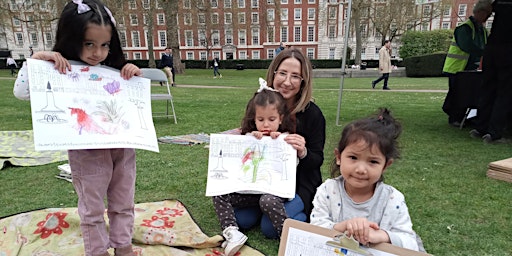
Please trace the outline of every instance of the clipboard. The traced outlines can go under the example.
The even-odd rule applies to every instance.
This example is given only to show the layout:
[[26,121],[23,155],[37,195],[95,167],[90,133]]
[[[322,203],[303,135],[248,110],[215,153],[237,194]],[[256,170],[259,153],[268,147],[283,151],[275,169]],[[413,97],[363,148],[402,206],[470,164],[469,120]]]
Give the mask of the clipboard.
[[[343,234],[337,231],[306,223],[291,219],[286,219],[284,223],[283,230],[280,241],[278,256],[332,255],[345,255],[347,254],[342,245],[337,248],[336,247],[340,240],[336,238]],[[370,255],[380,255],[417,256],[431,256],[431,254],[415,251],[409,249],[398,247],[388,243],[383,243],[379,244],[373,244],[369,247],[369,251],[375,252]],[[303,250],[307,245],[307,249],[315,252],[314,254],[308,253]],[[363,254],[355,254],[358,255],[365,255]]]

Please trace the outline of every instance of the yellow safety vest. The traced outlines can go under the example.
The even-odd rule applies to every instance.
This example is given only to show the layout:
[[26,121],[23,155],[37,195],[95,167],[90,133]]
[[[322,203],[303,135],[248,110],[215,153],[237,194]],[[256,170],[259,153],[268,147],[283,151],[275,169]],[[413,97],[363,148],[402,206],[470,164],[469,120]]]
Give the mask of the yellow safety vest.
[[[452,39],[445,61],[443,69],[443,72],[454,74],[460,71],[464,70],[467,64],[470,54],[465,52],[458,47],[455,36]],[[470,19],[458,26],[462,26],[466,24],[472,29],[472,39],[476,38],[475,37],[475,28],[473,22]],[[487,31],[484,27],[484,42],[486,45],[487,39]]]

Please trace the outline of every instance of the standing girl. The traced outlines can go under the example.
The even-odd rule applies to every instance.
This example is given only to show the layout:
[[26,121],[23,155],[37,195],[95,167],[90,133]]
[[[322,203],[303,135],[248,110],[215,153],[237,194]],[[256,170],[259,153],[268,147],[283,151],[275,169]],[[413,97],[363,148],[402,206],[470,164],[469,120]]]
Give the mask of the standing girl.
[[354,237],[360,244],[390,243],[397,246],[418,251],[424,251],[421,240],[413,230],[411,220],[403,194],[393,187],[383,183],[383,173],[399,156],[397,139],[401,132],[401,125],[392,117],[388,109],[381,109],[376,117],[371,117],[354,121],[346,126],[342,131],[341,138],[335,151],[335,157],[330,175],[334,178],[326,180],[318,189],[313,202],[314,206],[311,216],[311,224],[320,226],[338,231]]
[[286,136],[284,140],[296,150],[299,161],[296,173],[296,196],[292,201],[272,195],[263,195],[260,200],[260,207],[247,207],[235,209],[238,225],[245,230],[260,223],[262,232],[266,237],[275,239],[280,237],[285,219],[290,218],[302,221],[307,221],[311,212],[313,198],[317,188],[322,182],[320,168],[324,159],[323,151],[325,140],[325,119],[320,109],[312,100],[312,67],[310,61],[305,57],[300,48],[292,47],[283,50],[273,59],[267,71],[266,80],[271,88],[278,90],[285,100],[290,118],[292,121],[295,132]]
[[[107,248],[113,247],[116,256],[131,256],[135,255],[132,250],[132,231],[134,223],[134,199],[136,168],[135,150],[130,148],[114,148],[110,149],[98,149],[68,150],[68,157],[72,172],[72,181],[78,196],[78,209],[82,234],[86,256],[108,256]],[[114,19],[108,8],[98,0],[73,0],[64,7],[59,20],[56,35],[56,44],[51,52],[36,52],[31,58],[55,62],[56,69],[61,73],[71,72],[71,65],[68,60],[81,61],[92,66],[101,65],[121,69],[120,74],[124,79],[128,79],[135,75],[141,75],[140,69],[134,65],[126,63],[122,50]],[[22,99],[30,99],[27,77],[27,68],[25,63],[16,81],[14,91],[16,97]],[[109,233],[103,216],[105,209],[104,200],[107,196],[107,212],[109,220]]]
[[[266,86],[266,82],[260,78],[260,88],[249,101],[246,107],[245,115],[242,121],[241,129],[241,133],[253,136],[260,139],[264,136],[269,136],[275,139],[285,132],[293,132],[293,126],[288,114],[285,100],[278,91]],[[276,197],[272,195],[232,193],[224,195],[211,197],[220,223],[223,230],[223,235],[226,241],[222,245],[225,249],[225,255],[230,256],[234,255],[243,245],[248,237],[238,230],[239,228],[235,214],[234,207],[241,207],[258,206],[263,208],[271,207],[260,204],[261,198],[270,197]]]

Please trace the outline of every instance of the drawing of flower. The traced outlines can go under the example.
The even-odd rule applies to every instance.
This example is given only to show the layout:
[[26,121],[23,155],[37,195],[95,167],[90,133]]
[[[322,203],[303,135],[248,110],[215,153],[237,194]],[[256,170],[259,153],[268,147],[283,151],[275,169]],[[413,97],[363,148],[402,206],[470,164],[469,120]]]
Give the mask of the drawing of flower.
[[105,84],[103,87],[109,94],[113,95],[121,91],[120,87],[120,83],[117,81],[113,81],[113,82]]
[[158,214],[163,215],[167,215],[171,217],[182,216],[183,216],[183,210],[174,209],[166,207],[163,207],[165,208],[156,211],[157,213]]
[[37,224],[38,228],[34,231],[34,234],[41,234],[41,238],[44,239],[48,237],[53,233],[57,234],[59,235],[63,233],[62,227],[63,228],[67,228],[69,227],[69,223],[68,223],[64,220],[67,214],[68,213],[60,212],[56,212],[54,213],[50,213],[47,215],[45,220],[41,221]]
[[86,67],[82,67],[80,70],[81,72],[85,72],[89,71],[89,66],[84,66]]
[[163,217],[153,216],[152,215],[151,220],[143,220],[144,223],[140,225],[142,226],[164,229],[169,228],[173,228],[175,221],[171,221],[170,222],[169,217]]
[[89,80],[96,81],[101,81],[102,79],[102,78],[98,76],[100,75],[95,74],[91,74],[89,78]]

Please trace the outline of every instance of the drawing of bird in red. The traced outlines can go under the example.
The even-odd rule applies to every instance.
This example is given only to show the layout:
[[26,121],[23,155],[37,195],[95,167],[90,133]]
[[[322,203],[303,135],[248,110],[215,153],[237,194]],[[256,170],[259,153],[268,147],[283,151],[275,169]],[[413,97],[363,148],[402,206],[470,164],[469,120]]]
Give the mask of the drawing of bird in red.
[[71,116],[76,115],[77,121],[77,123],[79,127],[79,134],[81,135],[83,130],[89,133],[106,134],[108,133],[102,128],[102,127],[97,124],[95,120],[82,109],[78,108],[71,108],[70,106],[71,112]]

